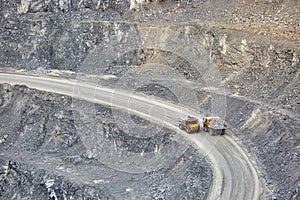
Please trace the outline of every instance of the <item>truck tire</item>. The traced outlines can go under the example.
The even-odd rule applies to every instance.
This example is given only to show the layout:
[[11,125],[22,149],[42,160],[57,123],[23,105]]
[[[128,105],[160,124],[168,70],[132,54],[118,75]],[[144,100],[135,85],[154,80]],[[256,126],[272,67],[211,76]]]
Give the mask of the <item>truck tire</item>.
[[189,128],[186,128],[186,131],[189,135],[191,132]]
[[204,127],[204,131],[207,132],[208,132],[209,128],[205,126]]
[[225,133],[225,129],[223,129],[221,133],[221,135],[224,135]]
[[182,131],[183,129],[183,128],[182,124],[179,124],[179,127]]

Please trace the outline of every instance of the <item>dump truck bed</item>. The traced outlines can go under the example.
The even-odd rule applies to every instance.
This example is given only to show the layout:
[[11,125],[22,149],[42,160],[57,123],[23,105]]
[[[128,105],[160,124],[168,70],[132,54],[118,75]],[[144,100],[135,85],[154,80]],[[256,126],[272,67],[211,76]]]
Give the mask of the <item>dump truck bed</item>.
[[209,129],[209,134],[213,136],[218,135],[224,135],[225,133],[225,129],[224,128],[222,129]]
[[223,120],[219,117],[206,117],[204,122],[204,126],[208,127],[207,128],[207,131],[209,131],[209,134],[212,135],[221,135],[225,134],[225,124],[224,120]]

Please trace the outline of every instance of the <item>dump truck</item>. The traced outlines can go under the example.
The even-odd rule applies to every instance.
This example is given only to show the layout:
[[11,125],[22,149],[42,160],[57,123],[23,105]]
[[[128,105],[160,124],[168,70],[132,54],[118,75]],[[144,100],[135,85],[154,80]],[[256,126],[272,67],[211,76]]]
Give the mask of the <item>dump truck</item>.
[[203,125],[204,131],[209,132],[210,135],[224,135],[225,133],[225,124],[224,120],[223,120],[219,117],[205,117],[203,120]]
[[199,132],[200,130],[199,120],[196,118],[189,116],[188,117],[188,118],[184,120],[182,119],[179,120],[180,124],[179,122],[179,127],[181,130],[185,130],[188,133]]

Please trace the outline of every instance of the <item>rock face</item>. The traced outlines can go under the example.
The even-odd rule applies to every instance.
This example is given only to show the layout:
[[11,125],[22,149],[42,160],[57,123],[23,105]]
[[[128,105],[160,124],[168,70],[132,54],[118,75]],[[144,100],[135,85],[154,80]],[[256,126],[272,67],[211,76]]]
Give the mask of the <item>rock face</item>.
[[227,110],[226,121],[234,127],[235,127],[235,136],[241,139],[243,143],[251,154],[259,167],[265,179],[267,188],[268,188],[267,197],[275,199],[299,199],[300,194],[297,188],[299,184],[299,176],[295,170],[300,160],[299,153],[299,116],[290,113],[288,114],[281,110],[271,110],[267,107],[265,107],[256,102],[252,102],[245,98],[229,97],[227,100]]
[[[100,19],[105,19],[114,18],[114,15],[119,15],[126,6],[126,2],[120,3],[121,1],[116,4],[111,1],[104,2],[102,1],[94,1],[44,0],[36,0],[32,1],[26,0],[20,2],[10,1],[3,1],[1,7],[0,45],[1,51],[1,66],[8,67],[14,66],[14,68],[37,68],[39,67],[48,68],[71,69],[76,70],[76,68],[83,60],[91,47],[102,41],[104,36],[109,34],[109,26],[104,26],[100,24],[93,25],[92,21]],[[85,18],[86,22],[81,22]],[[81,18],[86,15],[87,17]]]
[[[158,21],[163,24],[175,20],[176,29],[184,34],[195,34],[200,45],[205,47],[213,62],[218,68],[225,80],[224,84],[229,90],[242,95],[250,95],[274,105],[299,112],[299,57],[300,53],[299,46],[299,18],[294,11],[298,4],[294,1],[288,1],[284,3],[279,1],[256,1],[254,4],[246,1],[235,6],[233,1],[226,5],[216,0],[217,9],[211,9],[209,2],[194,2],[192,8],[188,6],[183,9],[179,9],[174,12],[166,10],[165,16],[153,8],[153,10],[136,12],[129,12],[129,2],[125,1],[108,2],[100,1],[26,1],[16,2],[7,0],[2,3],[0,24],[0,68],[27,69],[61,69],[77,71],[90,51],[99,44],[108,40],[115,35],[126,35],[131,25],[120,21],[125,17],[128,22],[133,21],[137,23],[135,16],[140,21]],[[176,20],[189,21],[200,17],[204,19],[193,25],[176,25]],[[276,29],[268,29],[264,27],[270,23],[276,25]],[[137,61],[126,60],[131,64],[137,64],[143,60]],[[161,21],[162,17],[166,17],[167,21]],[[251,12],[247,10],[249,5]],[[292,32],[288,31],[292,26]]]
[[[114,120],[115,114],[110,107],[96,105],[94,118],[101,124],[105,124],[97,133],[101,139],[97,142],[101,145],[92,147],[102,153],[99,157],[81,141],[84,137],[75,123],[78,110],[71,107],[72,99],[68,97],[41,92],[22,86],[13,86],[4,83],[0,88],[0,152],[1,156],[0,161],[0,199],[24,198],[37,199],[84,199],[88,198],[95,199],[130,199],[134,198],[143,199],[174,199],[183,198],[200,199],[204,198],[210,187],[212,173],[207,163],[193,147],[172,139],[176,133],[165,128],[161,129],[150,122],[133,115],[131,116],[135,123],[140,124],[139,129],[146,130],[148,126],[152,129],[158,129],[159,133],[145,138],[136,137],[126,129],[122,129]],[[148,169],[145,162],[145,170],[137,172],[126,167],[126,154],[136,154],[136,164],[143,156],[149,158],[153,155],[162,162],[163,166],[158,165]],[[110,144],[115,144],[115,151],[107,152],[102,147]],[[110,154],[119,154],[123,156],[111,161]],[[122,168],[115,166],[114,162],[118,163]],[[119,110],[118,115],[123,113]]]

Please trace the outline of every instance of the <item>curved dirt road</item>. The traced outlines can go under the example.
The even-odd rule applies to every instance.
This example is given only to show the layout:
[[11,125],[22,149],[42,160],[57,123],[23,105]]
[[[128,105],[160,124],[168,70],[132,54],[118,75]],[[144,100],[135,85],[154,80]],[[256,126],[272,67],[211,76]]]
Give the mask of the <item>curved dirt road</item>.
[[206,156],[212,167],[213,173],[213,182],[207,199],[238,199],[250,199],[263,199],[263,188],[259,180],[257,172],[250,160],[241,147],[235,143],[231,137],[227,136],[218,137],[218,136],[213,137],[206,134],[193,134],[189,135],[177,129],[177,124],[178,118],[184,117],[191,115],[199,118],[203,117],[196,111],[173,104],[152,98],[129,94],[125,91],[121,91],[92,85],[74,80],[54,78],[55,77],[42,77],[16,74],[0,73],[0,83],[23,84],[36,89],[66,95],[100,104],[110,105],[121,109],[125,109],[135,114],[159,124],[161,124],[179,132],[187,138],[202,154]]

